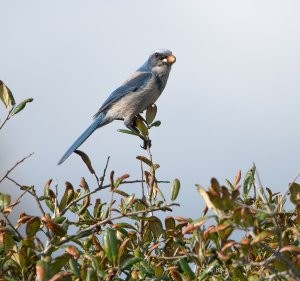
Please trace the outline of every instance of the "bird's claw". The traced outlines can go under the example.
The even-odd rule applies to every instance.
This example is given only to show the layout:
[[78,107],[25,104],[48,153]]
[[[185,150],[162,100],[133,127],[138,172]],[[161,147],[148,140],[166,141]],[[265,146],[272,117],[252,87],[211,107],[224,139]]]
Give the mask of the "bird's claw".
[[139,146],[145,150],[147,150],[149,147],[150,149],[152,144],[150,139],[143,139],[143,145]]

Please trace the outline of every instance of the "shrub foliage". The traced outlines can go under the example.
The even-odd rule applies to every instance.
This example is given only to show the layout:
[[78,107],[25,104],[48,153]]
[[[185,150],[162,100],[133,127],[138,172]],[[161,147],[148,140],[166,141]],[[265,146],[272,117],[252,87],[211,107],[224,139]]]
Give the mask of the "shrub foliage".
[[[51,179],[47,181],[43,191],[37,189],[33,186],[26,186],[11,178],[10,173],[32,154],[25,157],[19,161],[0,178],[0,183],[13,182],[20,191],[19,197],[13,200],[9,194],[0,193],[0,211],[2,215],[0,222],[0,280],[51,280],[222,280],[300,280],[300,248],[299,244],[300,202],[300,186],[294,179],[285,195],[274,193],[269,188],[261,186],[255,165],[242,177],[239,170],[233,181],[226,180],[223,186],[213,177],[207,189],[197,184],[196,188],[205,205],[202,216],[194,219],[175,216],[171,214],[173,208],[179,206],[176,202],[180,189],[180,182],[177,178],[171,183],[157,179],[156,172],[160,167],[152,158],[149,130],[160,125],[160,121],[155,121],[157,106],[152,106],[147,109],[145,118],[137,118],[136,123],[138,130],[134,132],[125,130],[120,131],[143,139],[145,152],[135,158],[141,165],[141,180],[131,180],[127,174],[117,176],[114,171],[108,172],[109,158],[101,176],[97,175],[88,156],[82,150],[77,152],[95,179],[93,183],[88,183],[83,177],[77,186],[67,181],[64,187],[55,185]],[[9,112],[0,126],[0,130],[12,116],[20,112],[31,99],[27,99],[16,106],[12,93],[4,83],[0,81],[0,97]],[[16,222],[11,219],[14,209],[21,201],[25,194],[31,195],[41,213],[37,214],[20,213]],[[101,192],[109,192],[112,198],[106,202],[101,199]],[[137,195],[128,193],[127,184],[134,184]],[[162,185],[170,186],[167,192],[162,192]],[[286,211],[286,204],[293,210]]]

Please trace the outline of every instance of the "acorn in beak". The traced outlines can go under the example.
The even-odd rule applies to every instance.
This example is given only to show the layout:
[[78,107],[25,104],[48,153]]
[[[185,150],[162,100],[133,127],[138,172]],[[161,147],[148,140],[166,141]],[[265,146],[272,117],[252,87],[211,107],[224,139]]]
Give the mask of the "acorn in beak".
[[167,56],[167,62],[170,64],[174,64],[176,61],[176,57],[174,55],[171,55]]
[[163,62],[168,64],[171,65],[176,62],[176,57],[174,55],[170,55],[166,57],[163,59]]

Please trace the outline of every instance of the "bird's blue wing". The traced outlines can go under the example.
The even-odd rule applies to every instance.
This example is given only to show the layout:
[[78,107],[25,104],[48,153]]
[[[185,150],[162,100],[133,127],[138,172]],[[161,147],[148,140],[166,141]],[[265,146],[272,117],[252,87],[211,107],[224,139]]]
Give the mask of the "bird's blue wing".
[[111,93],[110,95],[98,111],[94,116],[95,119],[101,112],[102,112],[107,109],[114,103],[121,99],[124,96],[130,93],[136,92],[142,90],[148,83],[151,79],[153,75],[151,72],[140,72],[140,73],[136,75],[131,79],[127,80],[124,84]]

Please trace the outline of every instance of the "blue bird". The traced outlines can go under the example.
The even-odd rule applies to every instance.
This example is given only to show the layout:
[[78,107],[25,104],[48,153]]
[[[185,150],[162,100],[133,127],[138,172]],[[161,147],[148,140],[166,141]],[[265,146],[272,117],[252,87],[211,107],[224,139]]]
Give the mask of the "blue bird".
[[149,106],[155,103],[158,98],[161,94],[165,87],[168,79],[172,64],[177,60],[170,50],[161,49],[156,51],[150,55],[147,61],[118,88],[114,91],[113,91],[94,116],[94,119],[92,123],[78,138],[65,153],[59,161],[58,165],[62,164],[95,130],[115,120],[123,120],[126,127],[132,130],[136,130],[134,122],[135,118]]

